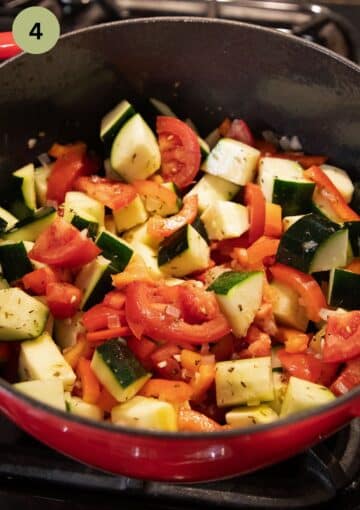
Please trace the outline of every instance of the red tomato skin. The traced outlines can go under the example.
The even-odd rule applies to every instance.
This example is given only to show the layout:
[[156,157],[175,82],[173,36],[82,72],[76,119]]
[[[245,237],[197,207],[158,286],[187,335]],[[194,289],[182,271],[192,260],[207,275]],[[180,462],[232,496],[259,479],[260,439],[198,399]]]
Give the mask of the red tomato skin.
[[68,283],[58,282],[55,282],[48,284],[46,294],[48,306],[54,318],[63,319],[71,317],[76,313],[79,308],[82,296],[81,290],[74,286]]
[[353,311],[329,317],[326,328],[325,340],[323,350],[323,358],[325,362],[343,362],[360,356],[360,311]]
[[83,176],[76,179],[73,184],[74,189],[85,193],[92,198],[99,201],[104,205],[114,210],[117,210],[125,207],[131,203],[136,197],[137,193],[134,187],[128,184],[113,180],[101,177],[97,175],[93,175],[89,176]]
[[244,203],[248,206],[249,211],[250,227],[247,233],[248,240],[249,246],[253,243],[264,234],[265,225],[266,205],[264,196],[259,186],[253,183],[248,183],[245,187]]
[[315,382],[319,381],[321,374],[321,369],[322,363],[315,356],[311,354],[302,353],[290,354],[283,349],[278,352],[278,356],[284,369],[288,372],[290,376],[294,376],[308,381]]
[[102,252],[90,238],[83,238],[78,230],[64,220],[58,217],[50,226],[39,235],[32,249],[29,253],[30,258],[58,268],[76,268],[89,262]]
[[58,279],[55,273],[52,269],[48,267],[44,267],[33,271],[25,275],[22,280],[25,290],[29,291],[36,295],[45,295],[46,293],[47,286],[49,283],[56,282]]
[[234,119],[231,124],[230,128],[226,135],[226,137],[234,139],[239,141],[250,146],[255,146],[255,140],[253,135],[248,125],[244,120],[240,119]]
[[109,329],[109,318],[114,317],[119,319],[119,327],[121,324],[121,319],[124,312],[122,312],[102,303],[100,303],[92,307],[83,314],[82,318],[82,322],[86,330],[90,332],[101,330]]
[[164,116],[157,116],[156,127],[161,155],[161,174],[166,181],[172,181],[181,189],[185,188],[192,183],[200,167],[201,155],[199,142],[197,136],[194,132],[187,124],[176,118]]
[[339,396],[345,394],[355,387],[360,385],[360,358],[356,358],[347,362],[346,366],[342,372],[339,376],[331,386],[330,389],[335,395]]
[[71,190],[76,179],[81,176],[89,175],[99,170],[99,165],[95,158],[91,158],[85,154],[81,154],[75,151],[76,152],[70,152],[59,158],[55,161],[48,179],[47,196],[47,200],[56,202],[60,204],[64,201],[66,192]]

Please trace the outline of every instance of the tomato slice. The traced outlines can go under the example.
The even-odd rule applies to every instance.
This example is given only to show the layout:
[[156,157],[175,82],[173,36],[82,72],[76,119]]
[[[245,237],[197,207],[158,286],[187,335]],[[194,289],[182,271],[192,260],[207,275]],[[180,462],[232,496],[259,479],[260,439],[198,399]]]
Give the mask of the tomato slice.
[[146,180],[136,180],[132,184],[141,197],[145,200],[151,198],[156,201],[161,202],[166,204],[170,207],[175,207],[177,203],[178,198],[175,192],[165,187],[159,183],[154,181]]
[[33,271],[25,275],[22,280],[25,290],[29,291],[36,295],[45,295],[47,287],[49,283],[56,282],[58,279],[55,273],[52,269],[48,267],[44,267]]
[[[126,318],[129,326],[135,336],[139,338],[144,334],[155,340],[175,343],[181,346],[184,342],[191,344],[199,344],[215,342],[230,332],[230,328],[224,316],[218,311],[215,317],[200,324],[190,324],[183,318],[179,296],[179,286],[169,287],[165,285],[158,285],[146,282],[131,282],[126,289]],[[210,293],[204,290],[204,303],[208,300]]]
[[250,223],[250,228],[248,232],[248,241],[250,246],[254,242],[260,237],[264,234],[266,209],[265,204],[265,199],[263,194],[259,186],[252,183],[248,183],[245,187],[244,203],[248,206],[249,211]]
[[116,290],[107,293],[103,301],[104,305],[106,305],[117,310],[121,310],[124,308],[125,302],[125,294],[120,291]]
[[283,153],[278,153],[274,156],[277,158],[289,159],[297,162],[304,168],[308,168],[314,165],[319,166],[325,163],[328,158],[324,156],[306,155],[300,152],[285,152]]
[[331,386],[330,389],[334,394],[339,396],[345,394],[355,387],[360,385],[360,358],[358,358],[348,361],[345,368],[339,376]]
[[322,366],[321,361],[317,359],[314,355],[305,353],[297,353],[292,354],[288,353],[284,350],[278,350],[278,356],[283,367],[290,375],[306,380],[313,382],[318,382],[321,376]]
[[192,183],[200,168],[201,156],[199,142],[197,136],[194,132],[187,124],[176,118],[164,116],[157,116],[156,128],[161,155],[161,174],[166,181],[173,181],[181,190]]
[[184,198],[182,209],[175,215],[165,218],[158,216],[154,216],[150,218],[147,225],[147,229],[150,236],[160,239],[171,235],[185,225],[190,224],[195,220],[198,210],[198,200],[197,195],[192,195]]
[[151,356],[151,360],[153,364],[152,370],[156,373],[159,377],[171,380],[181,380],[181,367],[179,361],[173,356],[180,355],[181,350],[174,344],[165,344],[154,351]]
[[142,337],[139,339],[133,336],[132,336],[127,339],[127,345],[132,352],[145,368],[149,371],[153,369],[153,363],[151,359],[151,355],[156,349],[156,344],[152,341],[144,337]]
[[93,260],[101,251],[91,239],[82,237],[79,231],[74,227],[61,218],[57,218],[49,227],[40,234],[29,254],[30,258],[53,266],[65,268],[72,268],[81,266]]
[[130,204],[135,199],[137,194],[135,190],[131,185],[100,177],[96,175],[92,175],[89,177],[79,177],[74,183],[74,189],[85,193],[92,198],[100,202],[111,209],[115,210],[123,208]]
[[85,176],[98,171],[100,167],[96,160],[77,150],[70,150],[62,155],[55,161],[48,179],[47,188],[47,200],[54,201],[60,204],[64,201],[66,192],[71,190],[76,179],[81,176]]
[[58,319],[63,319],[71,317],[76,313],[79,308],[82,297],[82,293],[80,289],[71,284],[62,282],[52,282],[47,285],[46,293],[47,303],[53,316]]
[[244,120],[240,119],[234,119],[231,123],[230,127],[227,133],[226,132],[226,137],[234,139],[250,146],[255,146],[255,140],[253,135],[248,125]]
[[330,316],[327,323],[325,339],[323,349],[323,358],[325,362],[343,362],[356,357],[360,356],[360,311],[353,311],[345,313]]

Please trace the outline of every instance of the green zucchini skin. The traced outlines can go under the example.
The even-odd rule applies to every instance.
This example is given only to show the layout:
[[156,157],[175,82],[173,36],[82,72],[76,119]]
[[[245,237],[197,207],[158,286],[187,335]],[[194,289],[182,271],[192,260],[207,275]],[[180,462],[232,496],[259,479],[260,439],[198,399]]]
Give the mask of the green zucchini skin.
[[97,235],[99,227],[99,225],[97,222],[93,222],[85,219],[80,216],[75,214],[71,221],[71,224],[81,231],[85,229],[87,229],[87,236],[93,239],[95,239]]
[[276,256],[276,261],[283,264],[293,267],[305,273],[310,272],[312,261],[318,248],[332,235],[343,229],[340,225],[332,222],[324,217],[312,213],[306,215],[295,223],[285,232],[280,241],[279,247]]
[[27,253],[24,243],[21,241],[16,243],[0,245],[0,262],[5,279],[9,282],[17,280],[33,270],[33,268]]
[[104,299],[105,295],[113,289],[111,276],[114,272],[110,265],[102,274],[97,282],[83,307],[84,312],[89,309],[93,306],[99,303]]
[[315,186],[315,183],[309,181],[309,182],[290,180],[275,179],[273,191],[273,203],[281,205],[283,218],[285,216],[294,216],[311,212],[312,204],[312,197]]
[[1,237],[6,240],[12,240],[16,241],[23,240],[30,240],[34,241],[37,237],[42,229],[46,228],[49,222],[53,218],[56,213],[56,208],[44,206],[33,213],[33,215],[25,217],[17,222],[13,227],[2,234]]
[[334,307],[340,307],[349,310],[360,310],[360,275],[344,269],[337,268],[333,270],[331,277],[333,279],[328,298],[329,304]]
[[351,247],[353,256],[355,257],[359,257],[360,255],[360,221],[353,221],[349,222],[345,222],[344,226],[348,229],[349,233],[349,240]]
[[233,287],[246,280],[254,273],[251,272],[226,271],[219,276],[208,288],[209,291],[213,291],[217,294],[222,295],[226,295],[230,292]]
[[210,242],[210,241],[204,224],[200,217],[201,216],[197,216],[191,225],[192,225],[195,230],[200,234],[207,243],[209,246]]
[[123,388],[128,387],[141,377],[145,376],[147,372],[137,359],[129,348],[124,344],[122,339],[112,339],[97,347],[97,352],[109,369],[110,369],[114,376]]
[[186,225],[181,228],[162,242],[159,248],[158,255],[158,261],[159,267],[169,262],[176,257],[188,249],[188,239],[187,234],[188,226]]
[[129,262],[133,254],[133,250],[118,238],[106,232],[101,232],[96,240],[96,244],[102,251],[102,255],[106,258],[111,261],[111,267],[114,273],[121,272],[123,271]]

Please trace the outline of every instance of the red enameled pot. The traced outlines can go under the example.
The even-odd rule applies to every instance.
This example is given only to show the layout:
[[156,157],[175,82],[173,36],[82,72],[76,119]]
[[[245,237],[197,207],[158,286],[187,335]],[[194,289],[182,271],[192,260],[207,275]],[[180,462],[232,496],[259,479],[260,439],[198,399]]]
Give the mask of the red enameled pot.
[[[308,153],[328,154],[331,162],[340,164],[355,176],[360,167],[360,69],[355,65],[311,44],[274,31],[232,22],[185,18],[163,18],[119,22],[79,31],[61,38],[51,53],[39,56],[21,55],[0,66],[0,190],[5,195],[10,172],[44,152],[53,141],[65,142],[80,138],[96,149],[100,147],[97,130],[102,115],[125,96],[146,114],[149,97],[156,97],[166,102],[182,116],[192,118],[203,134],[209,132],[226,116],[245,118],[254,130],[270,129],[290,135],[297,134]],[[4,381],[0,381],[0,409],[11,419],[26,431],[50,446],[76,459],[113,472],[144,479],[179,481],[213,480],[240,474],[279,461],[307,448],[340,428],[360,413],[360,387],[322,408],[268,425],[210,434],[169,434],[139,431],[92,422],[57,411],[20,394]],[[29,150],[27,140],[34,137],[38,143]]]

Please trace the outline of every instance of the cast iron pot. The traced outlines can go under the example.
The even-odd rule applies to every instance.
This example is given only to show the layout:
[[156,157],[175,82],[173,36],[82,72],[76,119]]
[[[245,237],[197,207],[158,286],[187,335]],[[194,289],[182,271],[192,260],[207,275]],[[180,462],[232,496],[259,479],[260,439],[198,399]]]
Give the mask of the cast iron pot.
[[[205,134],[227,116],[245,118],[255,130],[270,128],[281,133],[298,134],[308,153],[328,154],[331,162],[340,164],[354,173],[360,168],[360,69],[351,63],[313,45],[273,31],[237,23],[204,19],[161,18],[120,22],[83,30],[63,37],[49,54],[38,56],[22,55],[0,66],[0,186],[5,191],[9,173],[47,149],[53,141],[86,140],[90,146],[97,147],[99,122],[103,114],[122,98],[127,97],[142,111],[150,95],[169,103],[182,117],[191,117]],[[38,439],[71,457],[106,470],[138,478],[174,481],[194,481],[219,479],[254,470],[296,454],[336,431],[360,413],[360,387],[320,409],[267,425],[210,434],[162,433],[135,430],[87,421],[50,408],[20,394],[2,379],[0,383],[0,407],[7,417]],[[45,133],[33,150],[28,150],[27,139],[38,136],[39,131]]]

